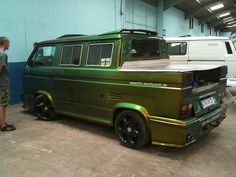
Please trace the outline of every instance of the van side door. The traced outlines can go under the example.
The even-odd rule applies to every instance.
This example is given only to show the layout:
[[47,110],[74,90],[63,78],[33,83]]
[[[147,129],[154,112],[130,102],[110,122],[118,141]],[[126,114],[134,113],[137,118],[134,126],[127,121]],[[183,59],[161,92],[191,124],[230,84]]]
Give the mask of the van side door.
[[71,113],[80,112],[81,106],[78,104],[80,104],[81,90],[80,82],[81,78],[80,76],[81,70],[81,64],[82,58],[85,53],[83,52],[84,48],[84,44],[79,42],[72,42],[70,43],[60,44],[59,49],[60,56],[56,62],[54,69],[53,87],[53,91],[54,105],[58,113]]
[[39,90],[44,91],[51,93],[52,89],[52,87],[53,67],[56,55],[56,45],[44,45],[40,46],[36,46],[29,59],[26,64],[25,68],[24,83],[24,87],[25,93],[27,93],[33,95]]
[[[61,58],[54,70],[55,76],[53,80],[53,91],[55,100],[54,101],[57,112],[63,114],[86,118],[88,120],[97,121],[106,124],[111,124],[111,119],[112,109],[110,109],[107,100],[108,96],[108,92],[111,88],[109,81],[113,80],[113,73],[117,71],[117,63],[118,61],[117,56],[119,52],[120,41],[108,40],[102,41],[93,41],[79,42],[71,44],[62,44],[61,49]],[[73,60],[75,53],[75,47],[80,47],[81,50],[75,55],[80,57],[80,61],[74,63]]]

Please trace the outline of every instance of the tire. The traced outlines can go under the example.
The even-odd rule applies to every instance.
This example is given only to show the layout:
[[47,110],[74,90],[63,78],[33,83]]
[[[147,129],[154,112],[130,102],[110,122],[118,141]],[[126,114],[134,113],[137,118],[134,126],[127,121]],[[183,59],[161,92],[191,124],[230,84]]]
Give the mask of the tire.
[[33,110],[36,115],[38,118],[38,119],[42,120],[47,121],[55,120],[57,117],[55,113],[55,110],[50,101],[47,97],[43,95],[40,95],[36,97],[34,101]]
[[119,113],[115,121],[115,132],[122,145],[126,146],[127,147],[135,149],[140,148],[148,144],[150,140],[150,133],[148,129],[147,125],[143,117],[137,112],[129,110],[127,110],[120,113]]

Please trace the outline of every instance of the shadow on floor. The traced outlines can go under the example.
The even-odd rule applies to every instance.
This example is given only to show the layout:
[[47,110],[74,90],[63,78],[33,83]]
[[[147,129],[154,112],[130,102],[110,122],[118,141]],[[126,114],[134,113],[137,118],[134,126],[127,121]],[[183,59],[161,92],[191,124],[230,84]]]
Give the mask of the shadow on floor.
[[[215,140],[218,136],[217,132],[212,131],[211,132],[205,135],[198,141],[186,147],[182,148],[174,148],[161,146],[153,145],[150,144],[143,148],[135,150],[136,151],[140,151],[146,153],[150,153],[153,155],[161,156],[166,157],[173,159],[183,159],[183,157],[188,158],[189,156],[199,152],[199,150],[204,149],[204,147]],[[67,126],[73,128],[95,134],[104,137],[114,140],[115,138],[118,142],[118,140],[115,135],[114,131],[112,127],[102,125],[90,122],[61,115],[58,120],[54,121],[48,121],[48,123],[56,124],[62,124]],[[41,121],[36,118],[35,118],[34,114],[28,111],[23,111],[24,114],[27,114],[39,121]]]

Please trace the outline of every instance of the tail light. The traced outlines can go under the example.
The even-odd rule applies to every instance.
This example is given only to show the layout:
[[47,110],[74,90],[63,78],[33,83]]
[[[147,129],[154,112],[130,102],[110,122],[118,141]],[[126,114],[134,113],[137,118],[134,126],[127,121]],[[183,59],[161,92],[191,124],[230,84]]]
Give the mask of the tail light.
[[182,105],[180,109],[180,116],[185,116],[191,113],[192,113],[193,105],[191,104],[185,104],[187,105]]

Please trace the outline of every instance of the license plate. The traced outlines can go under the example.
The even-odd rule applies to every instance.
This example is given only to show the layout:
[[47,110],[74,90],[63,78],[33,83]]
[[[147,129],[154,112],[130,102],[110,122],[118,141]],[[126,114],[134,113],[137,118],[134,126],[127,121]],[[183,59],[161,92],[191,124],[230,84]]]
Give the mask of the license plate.
[[216,102],[215,98],[211,97],[200,101],[200,103],[203,109],[204,109],[216,104]]

